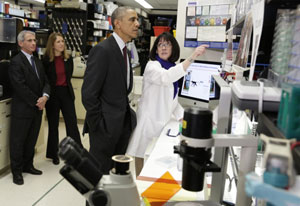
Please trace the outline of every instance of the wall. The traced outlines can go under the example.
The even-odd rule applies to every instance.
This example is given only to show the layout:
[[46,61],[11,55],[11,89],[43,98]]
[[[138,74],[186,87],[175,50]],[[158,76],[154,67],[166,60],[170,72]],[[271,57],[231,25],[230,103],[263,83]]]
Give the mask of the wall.
[[[176,38],[179,44],[181,50],[180,53],[180,59],[185,59],[191,55],[194,50],[194,48],[186,47],[184,47],[185,25],[186,17],[186,10],[187,2],[192,0],[178,0],[177,22],[176,29]],[[205,54],[198,58],[200,60],[221,62],[221,58],[223,54],[223,50],[220,50],[208,49]]]

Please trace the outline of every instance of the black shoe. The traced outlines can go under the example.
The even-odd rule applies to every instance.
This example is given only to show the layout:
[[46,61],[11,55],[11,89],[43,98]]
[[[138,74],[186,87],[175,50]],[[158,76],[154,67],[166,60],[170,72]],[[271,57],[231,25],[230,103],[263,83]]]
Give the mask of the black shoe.
[[24,183],[23,176],[20,174],[16,174],[14,175],[13,176],[13,183],[17,184],[18,185],[23,185]]
[[42,171],[35,169],[33,166],[29,168],[23,170],[24,173],[29,173],[33,175],[41,175],[42,173]]
[[59,158],[55,158],[53,159],[52,160],[52,161],[54,165],[58,165],[60,162]]

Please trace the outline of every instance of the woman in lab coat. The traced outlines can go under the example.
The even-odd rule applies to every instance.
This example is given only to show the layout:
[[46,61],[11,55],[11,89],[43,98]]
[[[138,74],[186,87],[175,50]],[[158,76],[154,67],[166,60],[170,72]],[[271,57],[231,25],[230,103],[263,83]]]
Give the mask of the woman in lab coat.
[[206,45],[202,45],[196,48],[190,57],[181,63],[177,65],[175,63],[178,59],[180,55],[180,48],[175,38],[169,33],[165,32],[160,35],[156,39],[150,53],[150,60],[146,66],[143,78],[143,88],[137,111],[137,126],[134,131],[130,140],[127,150],[127,154],[135,157],[136,165],[136,175],[138,176],[142,168],[144,154],[147,147],[154,137],[158,137],[164,127],[172,117],[180,121],[183,117],[183,109],[177,99],[178,83],[177,81],[186,74],[186,70],[191,63],[199,56],[205,52]]

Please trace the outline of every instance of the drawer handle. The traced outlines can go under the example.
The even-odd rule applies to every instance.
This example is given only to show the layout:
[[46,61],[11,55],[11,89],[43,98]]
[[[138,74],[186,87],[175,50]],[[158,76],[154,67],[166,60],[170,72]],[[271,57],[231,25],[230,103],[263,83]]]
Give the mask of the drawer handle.
[[9,114],[7,115],[6,116],[6,117],[10,117],[12,115]]

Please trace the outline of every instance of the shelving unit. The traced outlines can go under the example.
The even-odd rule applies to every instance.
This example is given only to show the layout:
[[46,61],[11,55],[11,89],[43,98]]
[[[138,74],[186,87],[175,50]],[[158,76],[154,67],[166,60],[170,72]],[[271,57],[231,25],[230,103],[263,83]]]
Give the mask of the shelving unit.
[[67,48],[73,51],[79,52],[81,56],[87,55],[90,49],[103,39],[102,38],[107,36],[108,33],[112,32],[112,28],[110,22],[110,16],[107,15],[103,4],[90,3],[85,6],[81,6],[77,8],[71,8],[71,5],[65,5],[61,6],[55,5],[51,7],[47,7],[46,11],[48,19],[48,28],[53,31],[62,33],[65,39]]
[[87,16],[88,20],[87,25],[87,40],[86,38],[87,44],[87,55],[89,51],[89,50],[104,38],[110,33],[112,32],[112,27],[110,21],[111,17],[107,15],[103,4],[98,4],[92,3],[94,4],[88,4],[87,11]]
[[79,52],[82,55],[84,55],[86,51],[86,31],[87,13],[85,9],[75,8],[48,7],[46,7],[46,14],[49,19],[48,24],[49,29],[55,32],[60,32],[64,37],[66,44],[67,48],[70,50]]
[[152,34],[150,21],[149,21],[148,17],[146,17],[142,15],[138,14],[139,19],[140,27],[139,26],[138,38],[135,39],[135,45],[137,49],[139,57],[139,61],[141,66],[141,76],[149,59],[150,47],[150,39]]
[[40,26],[39,19],[34,18],[26,17],[24,11],[23,10],[19,10],[19,11],[23,11],[23,12],[18,13],[21,15],[17,15],[17,12],[13,14],[9,13],[9,14],[1,12],[0,13],[3,17],[0,17],[1,18],[15,18],[22,19],[24,27],[25,28],[32,29],[36,29],[40,28]]

